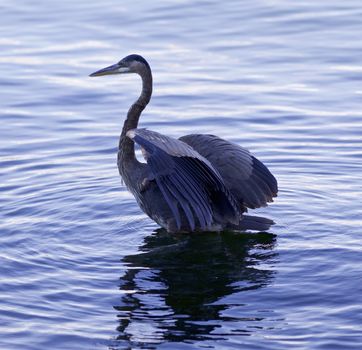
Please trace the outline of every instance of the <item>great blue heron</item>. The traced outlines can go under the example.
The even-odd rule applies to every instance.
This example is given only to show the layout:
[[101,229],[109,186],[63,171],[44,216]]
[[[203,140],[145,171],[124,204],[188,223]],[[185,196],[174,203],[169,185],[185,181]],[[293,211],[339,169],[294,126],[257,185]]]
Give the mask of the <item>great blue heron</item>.
[[[131,54],[115,64],[92,73],[91,77],[115,74],[135,73],[141,76],[143,85],[141,95],[129,109],[119,141],[118,162],[119,171],[127,187],[135,197],[142,210],[151,218],[169,232],[218,231],[225,229],[238,230],[266,230],[273,224],[272,220],[254,216],[242,215],[250,208],[265,206],[278,194],[277,181],[264,164],[251,155],[248,150],[213,135],[193,134],[176,139],[149,130],[137,128],[140,115],[150,100],[152,92],[152,75],[150,67],[146,60],[139,55]],[[147,164],[138,161],[135,154],[134,142],[141,146]]]

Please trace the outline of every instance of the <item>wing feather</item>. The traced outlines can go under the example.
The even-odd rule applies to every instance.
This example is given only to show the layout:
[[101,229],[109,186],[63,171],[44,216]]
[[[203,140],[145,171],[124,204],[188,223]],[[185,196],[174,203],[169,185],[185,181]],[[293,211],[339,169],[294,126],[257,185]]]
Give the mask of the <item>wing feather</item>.
[[147,162],[155,178],[157,184],[161,192],[172,212],[179,230],[182,224],[181,209],[185,215],[190,228],[194,231],[196,224],[196,219],[202,229],[211,228],[214,218],[222,214],[229,222],[237,224],[240,219],[240,211],[236,203],[224,183],[222,178],[209,161],[184,142],[174,139],[146,129],[133,129],[126,134],[142,147],[147,151]]
[[213,135],[206,135],[194,134],[181,137],[180,140],[188,144],[196,151],[208,160],[219,173],[221,175],[226,186],[239,203],[243,206],[251,208],[256,208],[267,205],[267,202],[273,202],[273,197],[277,197],[278,187],[277,182],[275,178],[264,164],[251,155],[249,151],[237,145]]

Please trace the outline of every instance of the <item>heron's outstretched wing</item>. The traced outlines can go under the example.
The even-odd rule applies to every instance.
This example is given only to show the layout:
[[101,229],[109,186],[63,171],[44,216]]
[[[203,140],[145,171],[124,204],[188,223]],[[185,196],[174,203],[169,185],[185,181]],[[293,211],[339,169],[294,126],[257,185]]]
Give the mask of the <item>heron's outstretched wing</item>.
[[213,135],[207,135],[193,134],[181,137],[180,140],[186,143],[208,160],[221,175],[226,186],[238,202],[247,207],[252,208],[256,208],[267,205],[267,202],[272,202],[278,191],[277,181],[264,164],[251,155],[249,151],[237,145]]
[[210,228],[214,218],[218,216],[229,222],[238,223],[240,219],[240,212],[235,202],[225,186],[221,177],[208,160],[201,156],[199,153],[183,142],[146,129],[133,129],[126,134],[145,150],[145,157],[159,187],[173,214],[179,230],[181,226],[180,208],[182,208],[188,221],[191,230],[195,230],[195,221],[199,221],[199,226],[203,229]]

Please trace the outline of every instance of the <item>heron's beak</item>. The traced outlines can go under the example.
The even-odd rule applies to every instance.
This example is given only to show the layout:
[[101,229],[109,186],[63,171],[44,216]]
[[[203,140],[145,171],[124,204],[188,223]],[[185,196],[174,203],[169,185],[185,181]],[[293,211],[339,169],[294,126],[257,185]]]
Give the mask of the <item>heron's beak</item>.
[[121,67],[118,63],[113,65],[112,65],[97,71],[89,75],[90,77],[94,77],[106,75],[117,74],[129,73],[130,71],[131,70],[127,67]]

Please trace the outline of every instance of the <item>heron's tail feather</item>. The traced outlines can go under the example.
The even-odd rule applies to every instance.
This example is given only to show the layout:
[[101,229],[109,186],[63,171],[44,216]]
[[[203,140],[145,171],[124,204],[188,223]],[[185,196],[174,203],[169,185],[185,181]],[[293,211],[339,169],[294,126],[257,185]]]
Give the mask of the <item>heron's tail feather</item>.
[[238,225],[233,225],[229,228],[240,230],[248,230],[265,231],[269,229],[275,222],[272,220],[267,218],[256,216],[244,215],[243,214],[242,219]]

